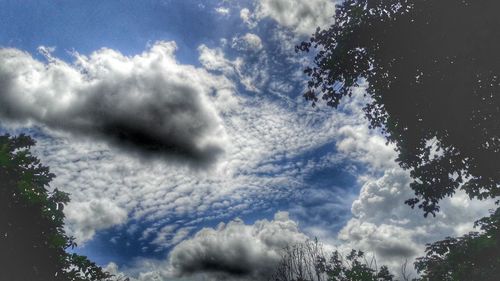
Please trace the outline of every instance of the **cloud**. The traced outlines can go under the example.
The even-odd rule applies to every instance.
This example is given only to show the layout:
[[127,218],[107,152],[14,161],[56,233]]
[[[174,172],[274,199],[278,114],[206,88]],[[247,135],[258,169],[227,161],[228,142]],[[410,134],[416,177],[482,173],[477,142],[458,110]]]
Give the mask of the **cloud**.
[[40,48],[41,53],[45,55],[47,62],[38,61],[27,53],[14,49],[0,49],[0,116],[6,120],[21,124],[32,122],[52,129],[90,138],[95,138],[137,155],[164,157],[182,161],[193,166],[203,166],[214,162],[224,151],[224,130],[210,99],[218,90],[231,89],[231,83],[222,77],[212,75],[202,69],[177,63],[174,56],[176,46],[174,42],[157,42],[148,50],[141,54],[131,57],[125,56],[116,51],[104,48],[86,56],[75,53],[75,64],[69,64],[51,56],[49,48]]
[[[403,260],[421,254],[425,243],[435,241],[449,235],[459,235],[471,229],[472,222],[483,215],[488,208],[484,203],[471,201],[461,194],[443,202],[443,212],[436,218],[424,219],[421,213],[403,204],[413,194],[408,185],[411,179],[394,161],[396,155],[392,146],[386,146],[384,137],[368,129],[361,110],[363,101],[347,101],[339,112],[319,107],[313,110],[301,100],[289,98],[287,103],[261,95],[247,96],[233,94],[233,85],[220,75],[240,79],[237,72],[246,73],[244,67],[236,68],[234,60],[227,58],[220,48],[211,49],[203,45],[199,48],[202,67],[221,74],[209,74],[204,70],[175,63],[172,67],[187,68],[216,79],[199,82],[211,84],[215,95],[203,93],[208,100],[207,108],[213,111],[225,133],[224,154],[211,172],[199,173],[169,162],[151,162],[133,158],[133,154],[110,151],[106,144],[90,140],[78,140],[79,134],[60,135],[47,131],[52,136],[45,138],[37,137],[39,144],[35,147],[42,159],[58,175],[53,185],[71,193],[73,202],[80,203],[106,198],[113,205],[129,213],[128,219],[146,223],[149,231],[141,231],[145,238],[138,243],[153,250],[184,246],[183,241],[194,241],[189,245],[221,244],[230,238],[228,232],[217,228],[209,229],[189,239],[195,225],[227,220],[235,216],[266,211],[281,200],[291,200],[298,206],[289,210],[294,218],[301,218],[302,233],[332,238],[336,236],[332,229],[342,229],[334,242],[344,249],[356,248],[375,253],[380,263],[387,263],[397,269]],[[360,190],[344,188],[343,194],[334,180],[328,183],[334,186],[309,186],[308,178],[315,177],[315,171],[322,171],[322,177],[329,178],[328,168],[342,166],[349,170],[353,162],[362,169],[349,171],[358,180],[355,184]],[[122,223],[119,219],[109,219],[109,224],[91,223],[91,219],[99,217],[90,211],[75,212],[83,217],[73,223],[95,227],[81,227],[79,237],[89,239],[94,231]],[[154,270],[167,281],[174,270],[169,260],[144,260],[143,281],[153,275]],[[175,268],[175,272],[187,272],[182,265],[192,264],[194,271],[202,272],[202,261],[187,257]],[[240,221],[227,223],[240,226],[229,229],[245,230],[241,236],[258,238],[257,234],[245,234],[248,229],[256,230],[255,225],[246,225]],[[206,246],[200,253],[230,250],[221,246]],[[261,274],[256,263],[252,270],[242,275],[240,279]],[[47,69],[58,62],[49,57],[49,63],[43,64]],[[65,211],[79,210],[79,204],[68,206]],[[235,276],[220,269],[217,274],[226,277]],[[287,92],[287,87],[276,86],[276,91]],[[244,252],[246,260],[252,260],[251,252]],[[335,146],[336,150],[330,149],[325,152],[327,146]],[[247,64],[247,56],[240,62]],[[192,253],[188,246],[185,253]],[[333,218],[325,223],[325,217]]]
[[[334,2],[330,0],[312,0],[308,1],[294,0],[259,0],[255,12],[255,17],[259,19],[268,17],[274,20],[280,25],[292,29],[296,34],[303,35],[310,35],[319,27],[325,28],[332,23],[335,10]],[[244,12],[240,12],[241,18],[245,21],[250,19],[250,13]]]
[[227,76],[232,78],[241,83],[247,91],[260,92],[262,87],[269,81],[268,66],[268,59],[265,52],[255,53],[263,47],[258,36],[251,34],[247,34],[233,40],[233,47],[242,51],[251,51],[255,54],[253,56],[237,57],[233,60],[226,58],[224,53],[221,48],[210,48],[205,45],[201,45],[197,48],[200,54],[199,59],[200,62],[207,70],[220,72]]
[[299,231],[297,223],[289,219],[287,212],[277,212],[272,221],[260,220],[251,225],[247,225],[237,219],[225,224],[221,223],[217,228],[205,228],[199,231],[193,238],[183,241],[172,250],[169,261],[175,274],[182,276],[202,273],[217,276],[222,279],[241,280],[264,280],[275,267],[280,259],[280,251],[288,245],[304,241],[308,237]]
[[[235,96],[237,100],[233,109],[221,116],[229,143],[217,169],[207,174],[200,174],[166,163],[141,163],[127,155],[110,153],[105,146],[90,142],[76,142],[71,138],[39,139],[38,153],[57,175],[53,185],[71,193],[73,202],[85,202],[92,198],[108,198],[117,206],[129,211],[130,217],[138,221],[153,222],[151,233],[141,243],[160,248],[164,245],[173,245],[190,235],[189,229],[179,230],[209,221],[220,221],[245,212],[259,212],[271,207],[270,202],[293,198],[308,184],[306,179],[318,170],[348,162],[360,163],[367,169],[354,170],[360,189],[358,196],[353,197],[354,190],[343,193],[310,187],[307,193],[326,200],[320,202],[314,199],[301,219],[301,226],[307,226],[302,230],[312,236],[316,234],[322,239],[336,237],[327,224],[315,224],[333,210],[347,209],[353,199],[350,218],[341,214],[331,225],[346,222],[335,241],[325,241],[346,249],[355,248],[376,254],[379,263],[389,264],[396,272],[406,257],[410,260],[422,253],[425,243],[432,242],[450,235],[459,235],[471,229],[473,220],[485,215],[489,207],[487,202],[471,201],[461,193],[443,203],[442,211],[437,218],[424,218],[419,210],[412,210],[403,203],[413,194],[408,185],[411,179],[394,161],[396,154],[391,146],[385,146],[385,139],[376,132],[366,129],[366,121],[362,120],[361,102],[345,103],[343,111],[312,111],[302,107],[292,109],[266,99],[251,101]],[[336,143],[337,153],[316,159],[310,157],[298,158],[331,143]],[[162,277],[170,266],[167,261],[162,261]],[[163,228],[173,223],[180,227],[171,229]],[[289,211],[296,217],[298,209]],[[215,99],[213,107],[221,106]],[[88,218],[94,216],[87,211]],[[215,233],[222,232],[212,228]],[[344,200],[337,200],[336,195]]]
[[406,258],[411,258],[422,252],[422,247],[412,240],[413,230],[389,224],[382,224],[378,225],[371,223],[358,220],[350,220],[343,229],[340,235],[341,239],[353,241],[357,249],[362,249],[374,254],[378,258],[380,263],[384,264],[385,261],[392,259],[396,259],[395,262],[396,266],[402,264]]
[[210,48],[205,45],[201,45],[198,47],[199,55],[199,60],[202,65],[208,70],[215,71],[220,71],[226,75],[230,75],[236,72],[238,68],[243,62],[241,58],[234,61],[232,61],[226,58],[224,52],[219,48],[213,48],[215,49]]
[[226,7],[218,7],[216,8],[215,9],[216,13],[217,13],[223,16],[228,16],[230,12],[230,9]]
[[[403,202],[415,195],[410,187],[412,180],[408,172],[399,167],[395,160],[397,156],[393,146],[385,144],[385,139],[375,131],[368,130],[366,126],[358,125],[347,125],[339,128],[339,138],[336,145],[339,152],[352,161],[366,165],[366,172],[359,173],[357,177],[361,187],[358,198],[353,201],[351,208],[352,217],[340,231],[338,235],[337,244],[346,251],[352,248],[359,249],[375,254],[378,264],[387,264],[396,274],[400,273],[400,267],[406,259],[412,265],[415,258],[424,254],[425,244],[441,240],[448,236],[459,236],[473,229],[473,222],[478,219],[487,215],[489,209],[494,207],[494,202],[490,200],[470,200],[464,192],[459,191],[451,197],[443,199],[440,204],[441,210],[436,217],[425,218],[422,211],[418,209],[412,209]],[[411,266],[409,270],[416,275]]]
[[[162,261],[140,258],[134,260],[132,264],[128,266],[120,267],[115,263],[113,262],[108,263],[103,269],[113,275],[116,280],[144,281],[169,281],[173,280],[180,281],[185,279],[175,279],[169,278],[170,274],[166,268],[166,264]],[[193,280],[185,280],[188,281],[195,281]]]
[[71,202],[66,206],[65,211],[68,233],[76,238],[76,242],[80,244],[92,239],[96,231],[108,228],[117,225],[123,224],[127,219],[127,211],[107,199],[95,199],[88,202]]
[[341,127],[339,130],[339,137],[336,144],[337,150],[348,158],[353,159],[364,164],[367,164],[367,167],[373,170],[386,170],[392,168],[398,167],[398,165],[395,161],[395,149],[394,145],[387,145],[387,140],[381,135],[369,129],[367,123],[363,123],[356,126],[349,125]]
[[[84,202],[105,198],[129,212],[129,219],[144,223],[144,227],[153,229],[140,243],[153,249],[160,246],[151,243],[158,236],[154,234],[166,225],[193,226],[208,221],[219,221],[250,212],[259,212],[272,207],[272,203],[297,195],[297,190],[306,185],[305,179],[313,170],[336,164],[327,162],[315,166],[316,160],[307,158],[297,161],[296,157],[302,157],[331,142],[338,132],[339,121],[352,122],[351,118],[339,113],[297,112],[267,99],[247,99],[236,96],[234,108],[221,116],[229,140],[225,155],[213,170],[201,173],[167,162],[142,161],[126,153],[116,153],[102,143],[78,139],[74,136],[37,134],[38,145],[34,147],[35,152],[57,177],[53,180],[53,186],[70,193],[72,202]],[[217,108],[227,102],[215,100],[213,105]],[[166,236],[166,241],[173,237],[175,230]]]
[[[315,150],[333,141],[342,122],[350,123],[356,120],[338,112],[313,110],[302,102],[285,103],[267,95],[236,95],[233,82],[223,77],[236,78],[234,60],[226,59],[223,52],[200,45],[200,61],[207,70],[220,72],[216,76],[203,69],[180,64],[174,59],[175,44],[159,42],[141,54],[127,57],[114,50],[102,49],[87,56],[75,54],[75,64],[68,64],[52,57],[50,48],[43,51],[48,61],[42,62],[21,51],[2,48],[2,62],[7,62],[13,67],[0,66],[0,73],[14,73],[18,79],[6,79],[16,85],[17,96],[2,95],[2,99],[19,107],[26,106],[13,112],[12,122],[32,122],[24,124],[39,142],[34,151],[56,175],[53,186],[70,193],[73,204],[68,206],[65,211],[80,207],[77,203],[105,200],[129,213],[125,224],[140,222],[140,227],[152,229],[138,244],[153,250],[190,235],[175,229],[170,233],[161,231],[165,226],[174,224],[180,227],[191,227],[201,223],[219,221],[254,212],[270,211],[274,203],[298,195],[297,190],[307,185],[306,178],[315,168]],[[217,132],[222,131],[223,141],[213,141],[224,148],[225,153],[213,168],[205,171],[194,170],[171,161],[147,161],[126,149],[115,150],[111,140],[95,130],[96,126],[117,114],[114,106],[119,107],[122,99],[133,112],[144,103],[154,103],[148,91],[143,99],[135,101],[127,96],[140,93],[122,90],[114,81],[135,81],[140,89],[148,89],[153,86],[143,84],[150,73],[157,73],[158,79],[167,87],[175,80],[180,84],[201,89],[199,95],[205,102],[199,104],[200,110],[208,113],[206,122],[214,118],[214,124],[220,127],[199,137],[203,139],[216,138]],[[76,110],[90,106],[90,98],[99,106],[110,110],[102,114],[105,118],[98,118]],[[258,79],[259,71],[244,67],[240,70],[243,78],[252,75],[248,80],[259,83],[267,79]],[[91,238],[94,232],[104,228],[82,226],[78,235],[82,241]],[[77,213],[83,218],[74,219],[74,223],[91,221],[96,217],[91,211]],[[112,85],[120,89],[111,94],[107,91],[93,91],[104,85]],[[1,116],[6,115],[8,108],[0,103]],[[256,67],[265,66],[257,58]],[[86,139],[75,128],[89,135]],[[142,117],[128,116],[133,120]],[[27,102],[18,102],[23,97]],[[332,163],[323,163],[321,168]],[[74,122],[79,126],[71,127]]]
[[109,263],[104,269],[119,277],[128,276],[131,281],[174,280],[221,280],[236,281],[267,280],[280,262],[284,247],[303,242],[309,238],[299,230],[297,223],[289,218],[288,213],[279,211],[275,213],[273,220],[258,220],[251,224],[245,224],[241,219],[235,219],[227,223],[221,223],[215,228],[204,228],[198,231],[194,236],[179,243],[170,253],[167,259],[156,259],[138,258],[127,265],[119,268],[116,263]]
[[[154,224],[144,234],[142,243],[162,249],[175,245],[176,256],[170,261],[142,260],[137,270],[140,280],[154,280],[152,276],[162,276],[169,281],[173,263],[176,273],[215,271],[224,277],[251,278],[265,273],[276,256],[277,246],[286,241],[305,237],[294,222],[280,226],[288,219],[278,218],[249,225],[237,220],[216,228],[204,229],[189,239],[193,226],[199,223],[226,220],[236,215],[267,210],[280,200],[289,200],[304,190],[311,195],[310,202],[290,211],[294,215],[303,210],[301,226],[308,222],[308,233],[318,233],[325,237],[335,237],[328,225],[345,223],[336,240],[344,248],[359,248],[376,254],[380,263],[388,263],[397,269],[402,261],[422,253],[424,243],[435,241],[449,235],[459,235],[471,229],[474,220],[486,214],[489,202],[470,201],[462,192],[443,202],[443,209],[437,218],[424,219],[421,213],[404,205],[404,201],[412,196],[408,174],[396,166],[393,147],[385,145],[385,138],[368,129],[358,109],[339,111],[312,109],[302,101],[287,97],[290,104],[257,95],[250,97],[233,95],[233,84],[223,76],[240,79],[247,89],[254,90],[261,88],[257,82],[266,81],[265,75],[255,75],[267,65],[258,60],[255,67],[248,67],[247,58],[227,59],[221,49],[199,46],[200,61],[205,69],[223,74],[215,76],[200,68],[179,64],[174,58],[175,44],[159,42],[143,53],[130,58],[110,49],[99,50],[87,57],[75,54],[76,64],[68,64],[52,57],[50,48],[41,49],[48,62],[41,62],[18,50],[4,49],[0,50],[0,115],[14,122],[33,122],[55,130],[71,133],[63,136],[44,130],[51,137],[39,139],[38,154],[57,176],[53,185],[71,193],[72,203],[65,209],[67,219],[79,241],[90,240],[96,231],[124,223],[128,219]],[[164,148],[163,155],[193,163],[214,161],[223,149],[225,153],[212,173],[195,173],[170,162],[154,163],[134,159],[134,153],[147,154],[152,149],[101,130],[102,124],[126,122],[133,129],[137,127],[147,130],[147,134],[158,131],[168,144],[174,140],[190,147],[192,156],[181,156]],[[337,150],[336,158],[346,162],[362,163],[368,169],[356,175],[359,183],[359,197],[353,198],[354,189],[341,193],[332,187],[303,189],[314,171],[338,165],[339,161],[312,155],[334,144]],[[302,35],[316,24],[296,22],[286,18],[302,9],[306,19],[313,13],[331,14],[324,9],[316,11],[299,8],[311,5],[305,2],[285,1],[260,1],[263,10],[256,10],[261,18],[268,17]],[[284,51],[294,50],[290,38],[291,31],[274,30],[275,42],[283,42]],[[341,209],[349,213],[350,201],[352,218],[342,215],[326,223],[324,218]],[[274,230],[289,237],[277,242],[267,242]],[[274,89],[281,93],[291,92],[294,87],[276,82]],[[256,16],[244,8],[239,14],[244,21],[252,22]],[[152,123],[159,116],[168,116],[166,122],[172,129]],[[214,256],[222,266],[214,269],[205,259]],[[250,264],[249,271],[242,271],[232,259]],[[117,154],[101,143],[123,148]],[[186,107],[189,117],[179,114],[175,109]],[[247,43],[252,42],[246,36],[236,37]],[[242,257],[230,249],[241,249]],[[269,263],[255,262],[256,256]],[[323,21],[321,15],[310,21]],[[104,142],[92,142],[94,136]],[[81,135],[92,138],[82,140]]]
[[195,227],[181,227],[177,229],[178,225],[167,225],[162,228],[156,233],[156,238],[150,243],[157,246],[156,251],[160,251],[166,248],[170,247],[179,243],[187,237],[188,237],[191,232]]
[[252,33],[246,33],[245,35],[238,37],[234,37],[232,41],[232,47],[242,51],[256,51],[260,50],[264,47],[263,46],[261,38],[257,35]]
[[258,21],[248,8],[244,8],[240,10],[240,19],[250,28],[255,28],[258,22]]

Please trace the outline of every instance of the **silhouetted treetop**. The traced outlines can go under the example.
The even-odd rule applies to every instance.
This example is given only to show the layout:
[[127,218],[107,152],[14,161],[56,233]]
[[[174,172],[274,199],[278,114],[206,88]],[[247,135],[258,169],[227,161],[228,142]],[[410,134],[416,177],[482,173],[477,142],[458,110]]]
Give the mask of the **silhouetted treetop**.
[[83,256],[67,253],[65,249],[74,247],[73,238],[68,236],[64,230],[64,205],[69,202],[69,195],[56,189],[52,191],[48,189],[50,181],[55,177],[47,167],[42,165],[37,157],[31,154],[29,148],[35,144],[34,140],[28,136],[22,135],[15,137],[4,135],[0,137],[0,259],[1,263],[0,280],[21,281],[86,281],[109,280],[111,275],[105,272],[98,266]]
[[330,106],[337,107],[342,98],[353,94],[353,88],[358,86],[364,81],[368,82],[366,93],[371,99],[364,109],[372,127],[381,128],[388,141],[395,144],[399,155],[397,160],[401,167],[410,170],[414,181],[411,185],[417,197],[406,202],[413,207],[417,206],[425,211],[425,215],[439,211],[438,201],[462,188],[471,198],[494,198],[500,195],[500,18],[498,14],[500,2],[493,0],[475,1],[453,0],[348,0],[337,6],[334,25],[324,30],[318,29],[309,41],[297,46],[297,51],[309,51],[312,47],[317,50],[313,66],[304,69],[310,79],[305,97],[314,104],[321,98]]
[[489,216],[482,219],[476,222],[476,227],[480,228],[480,232],[471,232],[463,236],[456,238],[449,237],[443,240],[427,245],[426,251],[426,255],[417,259],[415,267],[421,275],[420,280],[424,281],[433,280],[451,281],[456,280],[479,280],[490,281],[497,280],[500,275],[500,208],[499,208]]
[[349,254],[344,257],[337,250],[330,254],[325,254],[322,244],[315,239],[288,246],[283,251],[281,260],[271,277],[268,281],[394,281],[394,277],[386,266],[377,267],[374,256],[369,263],[365,254],[361,251],[352,250]]

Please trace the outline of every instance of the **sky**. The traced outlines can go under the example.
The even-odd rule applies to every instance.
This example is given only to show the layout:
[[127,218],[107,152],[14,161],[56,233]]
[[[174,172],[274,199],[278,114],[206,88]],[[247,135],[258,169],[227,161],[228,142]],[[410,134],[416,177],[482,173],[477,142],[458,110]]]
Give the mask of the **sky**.
[[301,70],[311,62],[311,54],[295,53],[294,46],[309,38],[318,26],[324,28],[334,21],[335,3],[329,0],[181,1],[168,0],[52,1],[0,1],[0,133],[29,134],[38,141],[34,151],[56,176],[51,186],[70,193],[71,202],[64,208],[67,232],[75,237],[79,246],[74,251],[87,256],[114,274],[127,274],[133,281],[166,280],[265,280],[279,260],[282,247],[317,237],[329,249],[361,249],[375,256],[379,264],[387,264],[397,275],[401,264],[423,254],[426,243],[468,232],[478,218],[486,216],[492,202],[471,200],[460,192],[441,202],[441,212],[435,217],[424,218],[422,211],[410,209],[403,201],[412,197],[409,173],[397,166],[395,150],[378,131],[369,129],[361,108],[366,102],[363,85],[336,110],[321,104],[314,108],[302,97],[308,80]]

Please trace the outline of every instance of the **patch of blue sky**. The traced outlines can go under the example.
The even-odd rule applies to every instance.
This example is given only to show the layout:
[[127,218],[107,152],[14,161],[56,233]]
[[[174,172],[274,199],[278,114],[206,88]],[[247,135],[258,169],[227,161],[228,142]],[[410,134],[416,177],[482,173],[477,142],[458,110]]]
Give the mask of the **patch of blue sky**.
[[197,64],[197,48],[201,43],[217,42],[221,37],[230,36],[238,26],[245,28],[236,17],[221,18],[213,11],[218,1],[166,1],[156,0],[134,1],[102,1],[98,0],[78,1],[48,1],[28,0],[24,1],[0,0],[2,7],[0,11],[0,46],[18,48],[34,54],[37,48],[41,45],[57,48],[54,53],[57,57],[70,61],[72,60],[70,52],[74,50],[82,54],[88,54],[103,47],[118,50],[126,55],[133,55],[142,52],[146,46],[158,40],[175,41],[179,47],[178,58],[182,63]]
[[45,133],[41,128],[37,126],[25,127],[13,127],[6,124],[2,124],[2,120],[0,120],[0,135],[8,134],[12,136],[16,136],[22,134],[30,136],[36,141],[39,140],[48,139],[52,140],[53,138]]
[[143,257],[148,258],[161,259],[165,258],[167,251],[154,251],[154,248],[139,239],[141,237],[142,231],[131,233],[127,232],[126,229],[131,226],[128,224],[124,226],[116,226],[109,229],[99,231],[95,235],[92,240],[72,250],[76,253],[90,257],[93,261],[102,266],[106,266],[109,262],[113,262],[121,266],[129,264],[136,258]]

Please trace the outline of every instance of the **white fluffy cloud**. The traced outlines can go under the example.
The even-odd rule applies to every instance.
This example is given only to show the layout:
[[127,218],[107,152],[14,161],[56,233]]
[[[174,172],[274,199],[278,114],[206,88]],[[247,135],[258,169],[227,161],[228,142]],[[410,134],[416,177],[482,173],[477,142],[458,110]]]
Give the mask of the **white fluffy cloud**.
[[[259,0],[255,12],[255,17],[259,19],[268,17],[274,20],[280,25],[291,29],[296,33],[300,35],[310,35],[319,27],[325,28],[332,23],[335,10],[335,6],[333,0],[311,0],[307,1],[297,0]],[[249,21],[251,17],[250,13],[242,10],[240,13],[241,18],[245,21]]]
[[127,211],[107,199],[95,199],[87,202],[71,202],[66,206],[65,211],[68,233],[76,238],[77,243],[81,244],[91,239],[96,231],[108,228],[126,222],[127,218]]
[[408,172],[401,169],[395,161],[396,153],[392,146],[385,145],[385,138],[361,125],[354,126],[348,125],[339,129],[340,137],[337,146],[338,151],[354,161],[364,163],[369,171],[359,175],[358,180],[362,186],[358,197],[352,204],[352,217],[339,233],[337,243],[344,249],[356,248],[375,254],[379,264],[388,264],[394,272],[399,273],[400,267],[407,258],[410,271],[415,257],[423,255],[426,243],[434,242],[443,239],[447,236],[459,236],[472,230],[473,222],[482,217],[488,215],[488,210],[495,205],[491,200],[482,201],[470,200],[464,192],[459,191],[453,197],[442,200],[440,204],[441,210],[436,216],[425,218],[421,210],[414,210],[404,203],[407,199],[412,198],[414,194],[410,187],[411,178]]
[[224,131],[220,120],[209,98],[219,90],[231,89],[231,83],[222,77],[211,75],[203,69],[177,63],[174,56],[177,45],[173,42],[157,42],[148,50],[141,54],[131,57],[125,56],[116,51],[104,48],[93,53],[88,57],[74,53],[75,63],[69,64],[51,56],[49,48],[41,48],[41,52],[45,55],[47,62],[42,62],[33,58],[30,54],[14,49],[0,49],[0,115],[3,119],[22,124],[32,122],[53,129],[81,136],[100,139],[110,145],[115,146],[140,156],[153,156],[181,160],[193,166],[201,166],[212,163],[224,150]]
[[396,167],[394,146],[386,144],[386,139],[382,136],[370,130],[366,122],[361,122],[361,124],[354,126],[349,125],[341,127],[339,130],[339,137],[336,143],[337,150],[342,154],[356,161],[366,164],[368,168],[376,170],[384,170]]
[[232,46],[237,49],[239,50],[248,51],[256,51],[260,50],[264,47],[263,46],[261,38],[257,35],[252,33],[246,33],[245,35],[237,37],[234,37],[232,41]]

